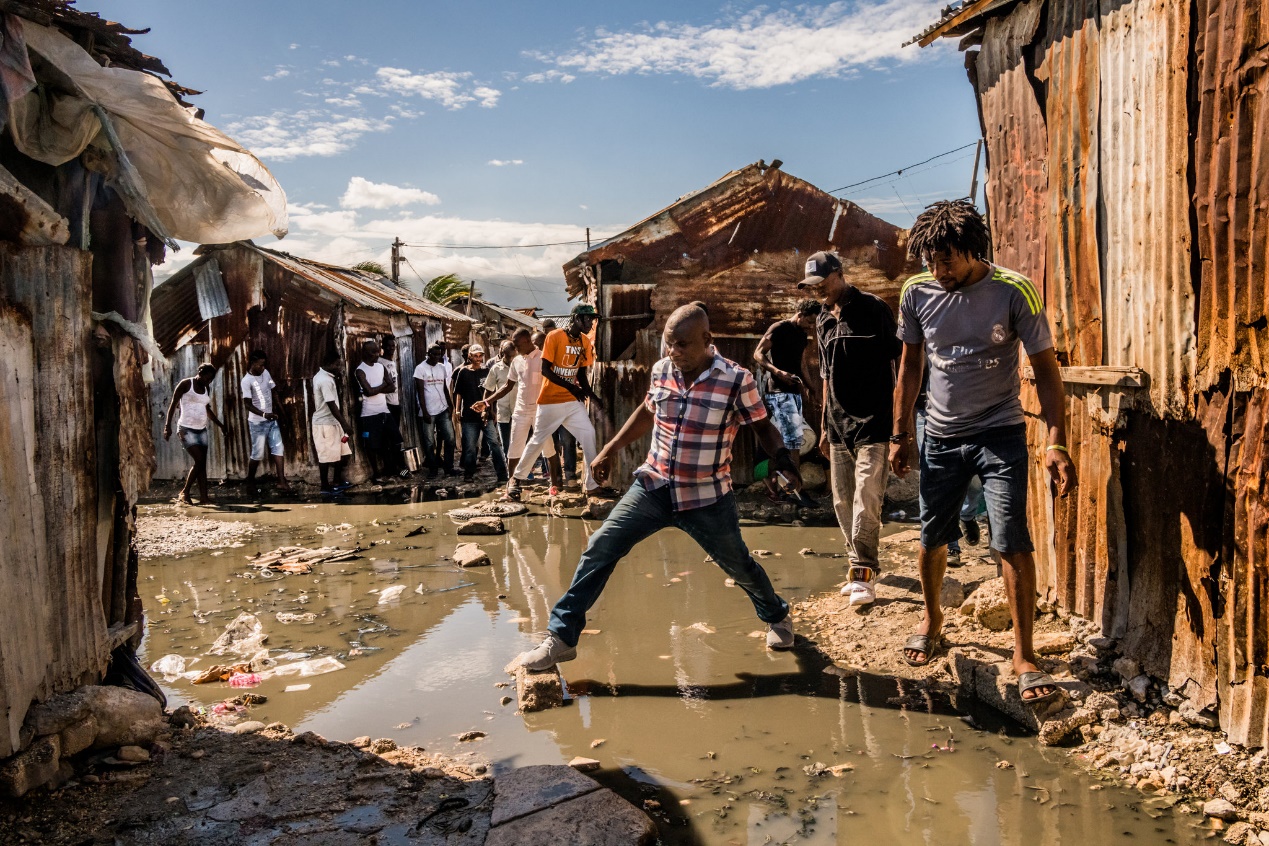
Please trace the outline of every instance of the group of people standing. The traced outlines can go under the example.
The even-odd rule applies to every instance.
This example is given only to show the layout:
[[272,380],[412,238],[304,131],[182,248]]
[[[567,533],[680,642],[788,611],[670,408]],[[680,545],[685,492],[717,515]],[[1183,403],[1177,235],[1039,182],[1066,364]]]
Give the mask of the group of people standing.
[[[586,376],[595,359],[589,334],[596,318],[592,305],[576,306],[565,329],[544,323],[546,331],[521,328],[500,345],[497,360],[486,366],[484,349],[479,343],[462,347],[463,365],[454,368],[442,343],[433,344],[413,373],[424,468],[434,477],[457,474],[455,448],[462,443],[458,458],[465,480],[472,480],[483,455],[491,459],[498,483],[508,485],[503,498],[515,499],[541,457],[549,468],[551,495],[575,478],[576,451],[582,448],[584,485],[590,494],[604,493],[589,481],[588,467],[595,454],[595,435],[586,402],[597,403]],[[375,482],[411,475],[402,457],[401,382],[395,358],[395,338],[363,340],[353,374],[358,402],[356,418],[347,417],[341,407],[337,381],[343,360],[332,347],[312,379],[312,435],[323,491],[336,493],[348,487],[342,476],[345,460],[351,454],[350,439],[360,439]],[[169,408],[163,437],[170,438],[174,423],[193,464],[178,498],[187,502],[197,486],[200,503],[209,503],[206,470],[209,424],[226,429],[211,406],[210,385],[218,371],[206,363],[194,375],[177,383]],[[290,491],[285,472],[283,439],[274,408],[276,384],[267,369],[267,355],[262,349],[251,352],[239,389],[247,416],[251,452],[246,481],[251,482],[266,454],[271,458],[279,490]]]
[[767,647],[784,650],[796,645],[788,608],[742,540],[730,473],[731,448],[740,425],[748,425],[771,458],[772,470],[796,490],[802,486],[798,453],[805,439],[804,411],[810,399],[803,355],[813,333],[818,346],[822,384],[819,450],[828,459],[833,505],[848,551],[849,567],[843,592],[856,607],[876,602],[881,514],[889,473],[905,476],[916,459],[920,467],[920,572],[924,611],[922,622],[901,648],[905,661],[917,667],[931,662],[941,644],[941,588],[951,542],[976,542],[978,497],[985,501],[990,545],[1001,559],[1014,630],[1013,666],[1021,699],[1032,704],[1058,695],[1054,680],[1038,668],[1032,641],[1036,584],[1032,542],[1027,524],[1029,456],[1020,392],[1020,347],[1028,355],[1049,441],[1042,457],[1056,495],[1066,496],[1078,483],[1067,447],[1062,379],[1042,299],[1027,277],[993,264],[986,221],[968,201],[937,202],[918,217],[909,233],[908,252],[928,268],[902,285],[898,319],[885,301],[850,284],[839,256],[824,251],[809,256],[799,288],[813,298],[798,303],[795,315],[768,328],[753,358],[767,376],[766,398],[760,400],[751,372],[722,357],[712,345],[708,314],[696,303],[670,314],[663,333],[666,356],[654,366],[646,400],[590,464],[593,477],[606,479],[614,452],[650,433],[653,444],[635,482],[590,540],[568,590],[554,606],[546,639],[518,660],[536,671],[576,657],[579,634],[615,566],[640,540],[671,524],[690,534],[747,594],[761,620],[768,624]]

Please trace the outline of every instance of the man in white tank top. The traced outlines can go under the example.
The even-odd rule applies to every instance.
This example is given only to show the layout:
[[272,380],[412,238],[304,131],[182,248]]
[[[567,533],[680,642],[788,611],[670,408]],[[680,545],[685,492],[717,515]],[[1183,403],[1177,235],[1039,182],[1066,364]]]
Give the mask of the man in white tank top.
[[356,369],[355,374],[362,397],[358,423],[358,430],[366,450],[373,481],[384,482],[387,476],[400,472],[403,476],[409,476],[400,463],[400,433],[388,408],[387,396],[397,390],[396,382],[380,359],[381,349],[378,340],[368,339],[361,344],[361,360]]
[[213,503],[208,493],[208,483],[206,471],[206,461],[209,442],[209,421],[214,423],[225,433],[225,425],[217,416],[211,405],[210,385],[216,375],[216,368],[210,364],[199,365],[195,376],[180,381],[176,387],[168,410],[163,435],[165,440],[169,440],[172,433],[173,418],[179,409],[178,429],[181,441],[194,463],[177,498],[178,503],[190,504],[190,490],[196,482],[199,489],[199,504],[206,505]]

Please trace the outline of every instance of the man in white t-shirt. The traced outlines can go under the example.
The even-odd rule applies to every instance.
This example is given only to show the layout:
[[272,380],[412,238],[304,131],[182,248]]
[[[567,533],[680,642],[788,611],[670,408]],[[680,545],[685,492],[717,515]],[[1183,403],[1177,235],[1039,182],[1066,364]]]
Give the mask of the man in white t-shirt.
[[[418,402],[419,426],[424,454],[424,463],[433,478],[440,475],[442,466],[448,475],[454,475],[458,472],[454,466],[455,436],[451,415],[453,402],[449,386],[453,368],[445,358],[444,348],[439,344],[435,344],[427,350],[426,360],[416,366],[413,374]],[[441,443],[438,449],[438,439]]]
[[[348,443],[352,428],[345,419],[341,409],[336,379],[341,361],[339,354],[332,348],[325,356],[320,368],[311,380],[314,412],[311,419],[312,435],[319,468],[321,489],[324,494],[338,493],[348,487],[343,478],[343,459],[352,453]],[[330,477],[332,471],[336,481],[331,484]]]
[[267,356],[263,350],[255,350],[250,354],[247,374],[243,376],[240,385],[242,400],[248,411],[250,446],[250,457],[246,479],[247,484],[253,483],[260,462],[265,457],[266,448],[271,457],[275,471],[278,489],[286,493],[291,490],[285,476],[283,441],[274,407],[273,391],[277,386],[266,368]]
[[362,397],[358,428],[366,448],[374,480],[381,483],[388,474],[397,474],[404,478],[410,474],[400,464],[400,435],[388,410],[387,395],[395,391],[396,386],[385,365],[380,362],[381,349],[377,340],[369,339],[363,342],[361,347],[362,359],[355,372]]
[[[510,427],[506,445],[509,474],[514,475],[515,469],[529,439],[537,412],[537,400],[543,378],[541,363],[545,332],[531,332],[526,328],[520,328],[513,335],[511,341],[519,355],[512,361],[505,385],[487,398],[487,402],[496,402],[515,392],[515,404],[510,417]],[[543,448],[543,454],[547,459],[550,468],[552,495],[556,494],[563,483],[560,460],[552,440],[548,439]]]

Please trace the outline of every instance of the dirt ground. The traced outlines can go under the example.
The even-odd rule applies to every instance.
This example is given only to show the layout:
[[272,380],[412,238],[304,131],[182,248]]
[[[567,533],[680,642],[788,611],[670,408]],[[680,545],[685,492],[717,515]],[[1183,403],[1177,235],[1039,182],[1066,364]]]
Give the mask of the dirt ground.
[[[1077,728],[1056,742],[1068,749],[1072,763],[1143,791],[1160,810],[1173,806],[1180,813],[1207,813],[1209,825],[1230,843],[1269,844],[1269,751],[1244,749],[1226,742],[1211,713],[1197,713],[1177,694],[1144,677],[1093,624],[1040,603],[1035,628],[1041,666],[1063,684],[1078,686],[1086,697],[1063,712]],[[902,659],[901,646],[920,620],[922,609],[917,563],[917,533],[910,529],[883,539],[881,576],[876,604],[862,613],[849,608],[845,597],[833,594],[810,598],[794,607],[797,629],[847,671],[852,668],[912,681],[909,697],[946,696],[955,700],[959,691],[947,649],[1004,661],[1012,654],[1012,630],[994,631],[953,607],[956,597],[945,594],[944,645],[927,667],[911,668]],[[964,566],[947,570],[969,597],[976,588],[996,578],[997,568],[983,547],[963,547]]]
[[128,843],[142,846],[270,843],[276,846],[305,843],[340,844],[406,841],[413,843],[482,843],[489,827],[492,787],[486,764],[475,755],[461,761],[430,754],[418,747],[397,748],[391,740],[359,739],[367,748],[327,741],[311,733],[295,735],[283,724],[239,723],[253,733],[243,734],[212,725],[183,708],[171,716],[172,733],[147,749],[149,761],[128,763],[107,752],[89,757],[71,781],[53,792],[38,791],[24,800],[0,800],[0,844],[48,844],[52,846]]

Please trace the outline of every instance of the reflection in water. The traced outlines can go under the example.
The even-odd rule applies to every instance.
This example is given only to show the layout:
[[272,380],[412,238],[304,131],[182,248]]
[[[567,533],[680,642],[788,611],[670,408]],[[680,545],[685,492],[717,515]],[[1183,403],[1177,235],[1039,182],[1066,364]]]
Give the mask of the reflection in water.
[[[1187,819],[1143,808],[1141,796],[1098,786],[1065,765],[1064,754],[997,731],[976,730],[936,702],[926,702],[893,680],[865,674],[850,678],[824,671],[829,662],[807,641],[785,654],[767,652],[750,603],[685,535],[670,529],[653,536],[620,564],[589,618],[576,661],[563,667],[575,700],[566,708],[520,716],[500,699],[513,693],[502,667],[546,631],[551,604],[563,591],[594,523],[532,515],[510,519],[508,535],[475,538],[492,557],[493,567],[460,570],[448,558],[459,539],[441,509],[451,502],[278,508],[252,515],[261,528],[244,548],[143,562],[143,593],[157,596],[144,649],[147,663],[167,653],[201,657],[226,624],[244,609],[262,619],[273,655],[337,656],[346,669],[305,679],[310,689],[286,694],[286,678],[269,680],[255,690],[270,698],[250,716],[341,739],[370,735],[460,755],[475,751],[499,769],[587,756],[604,762],[600,778],[636,802],[654,799],[665,842],[682,844],[849,843],[865,836],[875,843],[983,844],[1100,846],[1136,836],[1141,842],[1194,842],[1202,835]],[[749,544],[783,554],[763,560],[778,590],[790,600],[833,587],[844,576],[839,562],[797,556],[799,547],[830,548],[841,540],[836,530],[745,527]],[[245,557],[283,545],[368,547],[363,559],[321,565],[310,575],[258,578]],[[240,691],[179,681],[165,686],[173,702],[211,704]],[[479,744],[459,744],[455,736],[475,728],[489,733]],[[277,614],[314,612],[315,622],[283,624]],[[379,592],[395,584],[405,587],[399,598],[379,604]],[[350,530],[317,531],[347,522]]]

